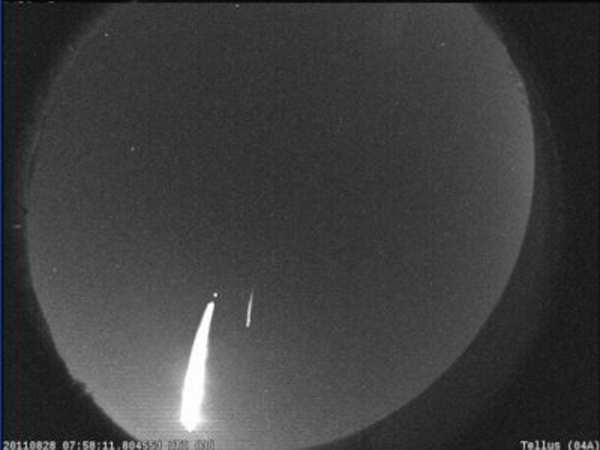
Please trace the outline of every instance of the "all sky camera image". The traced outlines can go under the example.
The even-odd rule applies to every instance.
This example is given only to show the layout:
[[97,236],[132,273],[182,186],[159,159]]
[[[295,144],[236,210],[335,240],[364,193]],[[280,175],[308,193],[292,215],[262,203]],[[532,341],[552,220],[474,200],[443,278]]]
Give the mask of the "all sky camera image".
[[536,144],[530,101],[524,79],[500,37],[473,6],[465,4],[154,4],[114,4],[64,47],[43,101],[27,193],[27,256],[33,288],[56,349],[69,372],[102,411],[131,436],[139,440],[208,439],[219,449],[260,450],[311,447],[338,440],[381,421],[428,390],[467,350],[497,306],[514,271],[529,225],[536,170]]

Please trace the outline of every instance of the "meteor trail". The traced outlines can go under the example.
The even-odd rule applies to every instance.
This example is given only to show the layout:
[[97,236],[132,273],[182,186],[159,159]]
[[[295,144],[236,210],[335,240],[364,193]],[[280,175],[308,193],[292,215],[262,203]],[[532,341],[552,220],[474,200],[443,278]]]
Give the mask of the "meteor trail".
[[246,328],[249,328],[251,323],[251,317],[253,298],[253,289],[252,289],[249,300],[247,310],[246,324]]
[[200,410],[204,395],[206,368],[206,362],[208,355],[208,341],[211,321],[214,309],[214,302],[210,302],[206,307],[195,337],[183,386],[180,418],[180,422],[188,432],[192,432],[201,420]]

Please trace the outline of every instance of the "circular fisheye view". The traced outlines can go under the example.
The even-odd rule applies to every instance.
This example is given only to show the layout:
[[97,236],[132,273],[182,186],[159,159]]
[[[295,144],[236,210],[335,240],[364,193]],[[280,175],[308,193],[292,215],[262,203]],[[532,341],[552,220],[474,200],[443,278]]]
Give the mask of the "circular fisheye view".
[[419,396],[465,351],[498,302],[518,256],[529,217],[534,175],[533,129],[524,85],[502,42],[472,6],[432,4],[241,4],[115,4],[87,34],[69,46],[44,108],[28,207],[29,258],[35,290],[58,350],[72,374],[109,416],[137,439],[211,439],[216,448],[245,449],[298,448],[327,443],[375,423]]

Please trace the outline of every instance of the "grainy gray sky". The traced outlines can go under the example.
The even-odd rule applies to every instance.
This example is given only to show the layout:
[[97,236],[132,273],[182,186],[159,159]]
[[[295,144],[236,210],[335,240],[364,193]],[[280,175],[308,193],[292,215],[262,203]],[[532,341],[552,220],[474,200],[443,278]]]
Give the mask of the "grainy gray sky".
[[[179,423],[180,395],[192,341],[205,307],[217,291],[211,337],[202,435],[213,438],[218,448],[277,449],[322,443],[373,423],[419,395],[463,352],[497,302],[517,257],[527,221],[533,182],[533,136],[526,99],[503,46],[469,5],[233,5],[132,5],[118,5],[87,40],[54,85],[47,106],[47,119],[40,142],[28,223],[34,284],[57,345],[74,376],[83,381],[96,400],[116,421],[140,438],[191,438]],[[254,289],[252,327],[245,328],[246,305]]]

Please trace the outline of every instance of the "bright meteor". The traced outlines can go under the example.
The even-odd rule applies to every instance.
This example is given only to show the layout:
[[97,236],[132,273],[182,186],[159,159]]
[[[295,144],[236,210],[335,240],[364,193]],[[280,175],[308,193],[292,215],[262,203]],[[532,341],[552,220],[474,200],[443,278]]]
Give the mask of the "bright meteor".
[[248,304],[247,311],[246,324],[246,328],[249,328],[251,323],[252,304],[253,302],[253,291],[252,289],[250,296],[250,298]]
[[200,411],[204,396],[206,369],[206,362],[208,355],[208,343],[210,326],[214,309],[214,302],[210,302],[206,307],[202,319],[195,337],[183,386],[180,418],[180,422],[188,432],[192,432],[201,420],[201,413]]

